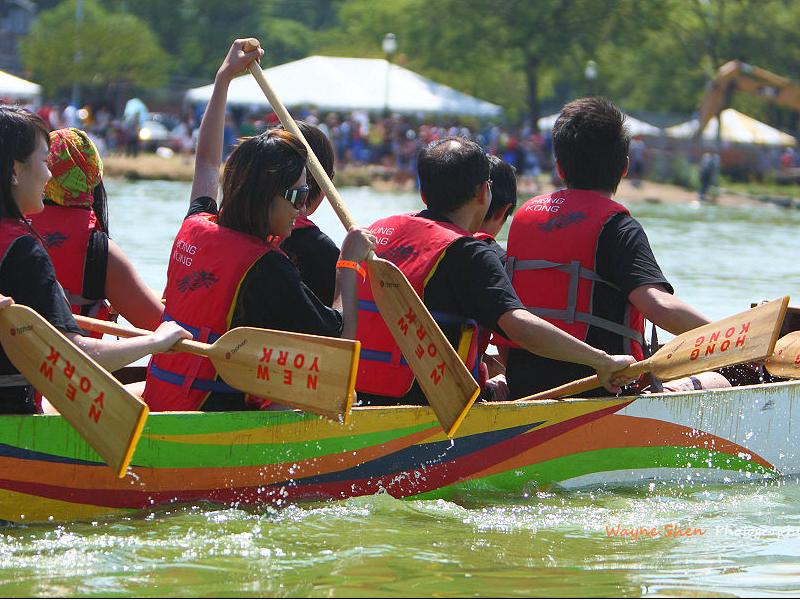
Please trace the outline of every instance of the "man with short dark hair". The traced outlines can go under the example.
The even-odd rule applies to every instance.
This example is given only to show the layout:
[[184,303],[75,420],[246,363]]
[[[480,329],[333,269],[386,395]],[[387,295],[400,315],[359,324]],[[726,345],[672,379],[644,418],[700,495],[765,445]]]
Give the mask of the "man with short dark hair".
[[[434,141],[419,152],[418,169],[421,197],[428,207],[420,213],[398,215],[379,220],[369,228],[377,237],[376,254],[391,261],[401,269],[470,369],[476,368],[479,357],[477,352],[478,326],[500,331],[526,349],[562,360],[574,360],[596,369],[604,385],[614,392],[628,378],[612,378],[612,374],[627,366],[633,359],[629,356],[610,356],[568,335],[528,312],[514,292],[497,255],[486,243],[472,236],[481,226],[492,197],[489,176],[489,162],[482,148],[474,142],[462,137],[447,137]],[[363,344],[356,387],[360,401],[371,404],[427,404],[426,400],[374,305],[368,281],[359,285],[359,320],[357,337]]]
[[[644,317],[676,336],[710,321],[673,295],[673,290],[656,261],[643,228],[622,205],[611,200],[621,179],[627,172],[630,138],[621,112],[604,98],[592,97],[576,100],[564,106],[553,128],[553,143],[557,169],[567,188],[528,200],[516,213],[509,230],[508,247],[508,268],[514,288],[528,310],[580,340],[606,352],[632,354],[638,361],[644,357]],[[522,348],[511,347],[506,367],[506,375],[511,398],[517,398],[549,389],[592,374],[591,370],[580,365],[534,355]],[[596,390],[585,395],[599,395],[603,390]]]
[[513,213],[517,205],[517,184],[515,167],[503,159],[495,155],[487,155],[490,165],[490,175],[492,198],[490,205],[479,229],[473,236],[484,241],[498,254],[502,263],[505,265],[506,251],[495,239],[508,219]]

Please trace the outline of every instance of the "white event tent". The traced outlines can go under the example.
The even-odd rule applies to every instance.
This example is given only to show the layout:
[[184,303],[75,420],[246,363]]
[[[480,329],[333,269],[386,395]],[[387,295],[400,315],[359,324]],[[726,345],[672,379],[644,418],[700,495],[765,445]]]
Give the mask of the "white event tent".
[[[798,143],[794,137],[733,109],[729,108],[722,111],[720,115],[722,123],[721,139],[725,142],[789,146],[794,146]],[[679,138],[689,138],[695,135],[698,125],[697,118],[665,129],[668,136]],[[718,121],[715,116],[709,122],[702,134],[702,139],[712,141],[717,139]]]
[[0,71],[0,97],[19,99],[29,99],[38,101],[41,91],[41,86],[5,72]]
[[[623,113],[625,118],[625,122],[631,135],[648,135],[657,136],[661,134],[661,129],[655,126],[635,118]],[[544,131],[551,130],[560,113],[556,113],[551,115],[543,117],[537,120],[537,125],[540,131]]]
[[[444,114],[496,117],[503,111],[500,106],[483,101],[428,79],[416,73],[382,59],[371,59],[312,56],[264,70],[264,74],[285,106],[307,105],[321,110],[344,111],[356,110],[381,111],[387,108],[392,112],[407,114]],[[228,94],[228,106],[270,106],[252,75],[248,74],[232,80]],[[210,84],[187,91],[186,98],[189,102],[208,102],[214,85]]]

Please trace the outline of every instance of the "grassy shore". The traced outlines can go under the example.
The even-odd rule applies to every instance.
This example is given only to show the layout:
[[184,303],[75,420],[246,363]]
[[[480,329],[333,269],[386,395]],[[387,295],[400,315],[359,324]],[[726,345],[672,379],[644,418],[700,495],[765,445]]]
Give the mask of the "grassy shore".
[[[114,154],[103,157],[105,176],[122,178],[130,180],[151,180],[192,181],[194,166],[194,155],[177,155],[167,158],[151,153],[141,153],[136,157]],[[375,187],[387,186],[397,189],[409,186],[413,189],[414,182],[407,177],[402,177],[392,169],[376,165],[364,165],[342,166],[337,165],[335,177],[335,185],[345,187],[354,186],[358,187],[375,185]]]
[[104,169],[104,176],[123,178],[131,180],[156,180],[191,181],[193,177],[194,165],[194,156],[176,155],[167,159],[155,154],[141,153],[136,157],[114,154],[103,157]]

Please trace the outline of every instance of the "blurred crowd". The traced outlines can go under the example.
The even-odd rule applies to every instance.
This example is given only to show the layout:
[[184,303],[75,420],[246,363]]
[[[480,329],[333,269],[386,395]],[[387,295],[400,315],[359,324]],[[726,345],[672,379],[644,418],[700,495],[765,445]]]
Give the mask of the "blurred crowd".
[[[319,127],[330,138],[335,150],[337,163],[343,167],[351,165],[380,165],[392,168],[411,179],[416,177],[416,156],[419,149],[433,140],[446,135],[463,135],[478,142],[489,152],[498,156],[515,166],[519,175],[537,176],[553,169],[551,136],[549,131],[541,132],[529,126],[513,129],[494,123],[479,124],[472,119],[469,124],[452,119],[437,121],[413,118],[397,114],[382,116],[360,111],[321,114],[316,110],[295,109],[292,114]],[[52,128],[75,127],[88,131],[102,153],[136,155],[142,151],[148,152],[193,154],[203,106],[194,107],[181,116],[149,112],[135,99],[131,99],[122,115],[116,116],[108,105],[78,107],[71,103],[62,105],[50,104],[27,108],[40,115]],[[279,124],[276,113],[252,110],[234,110],[226,117],[225,134],[225,158],[242,137],[248,137]]]

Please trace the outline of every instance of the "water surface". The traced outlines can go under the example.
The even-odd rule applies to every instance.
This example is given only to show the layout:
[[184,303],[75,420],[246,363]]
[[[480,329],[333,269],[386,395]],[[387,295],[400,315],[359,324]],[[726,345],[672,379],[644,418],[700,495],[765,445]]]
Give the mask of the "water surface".
[[[91,521],[0,528],[0,596],[160,597],[164,596],[391,597],[469,596],[512,597],[551,596],[793,596],[800,592],[800,483],[793,478],[763,484],[567,491],[556,489],[500,495],[465,491],[453,501],[401,501],[382,495],[332,502],[302,503],[279,507],[224,508],[208,505],[181,505]],[[659,262],[678,295],[714,320],[748,309],[751,302],[794,293],[800,305],[800,254],[797,250],[800,211],[769,206],[750,208],[631,203],[630,210],[644,224]],[[151,287],[163,290],[170,245],[188,206],[189,185],[181,183],[109,181],[108,186],[112,233]],[[341,195],[356,219],[364,225],[389,214],[420,209],[418,196],[344,188]],[[345,232],[326,205],[313,218],[338,243]]]

